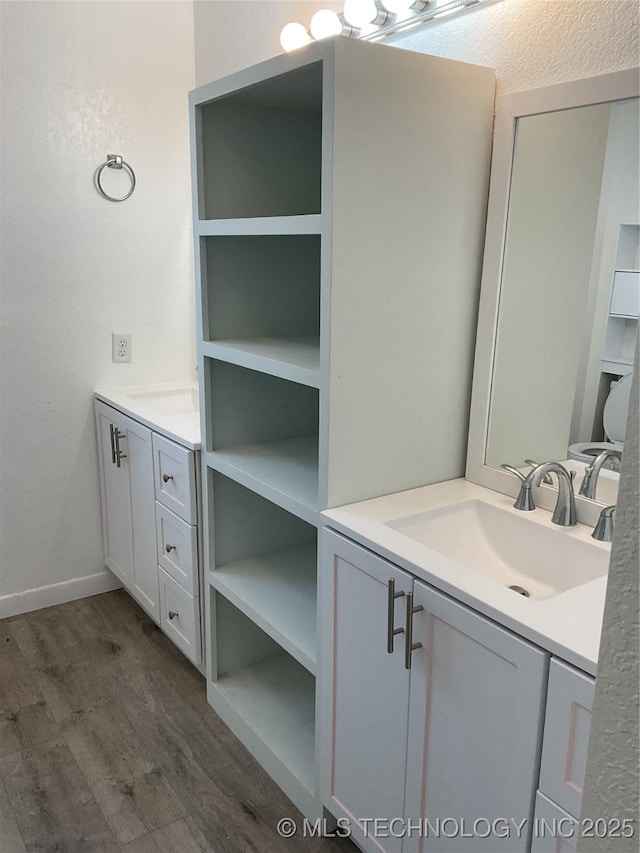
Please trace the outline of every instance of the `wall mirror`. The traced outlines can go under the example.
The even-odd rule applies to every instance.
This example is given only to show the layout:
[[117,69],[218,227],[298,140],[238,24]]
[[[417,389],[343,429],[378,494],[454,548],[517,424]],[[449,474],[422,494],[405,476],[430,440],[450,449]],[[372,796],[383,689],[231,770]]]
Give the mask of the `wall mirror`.
[[[639,73],[635,69],[500,97],[498,101],[472,399],[467,479],[506,494],[518,494],[518,479],[499,467],[505,462],[527,473],[533,462],[558,460],[574,471],[579,520],[594,524],[602,505],[616,503],[620,454],[609,455],[589,496],[579,495],[586,467],[605,449],[622,451],[640,309],[640,278]],[[555,484],[539,488],[536,503],[550,510],[556,504]]]

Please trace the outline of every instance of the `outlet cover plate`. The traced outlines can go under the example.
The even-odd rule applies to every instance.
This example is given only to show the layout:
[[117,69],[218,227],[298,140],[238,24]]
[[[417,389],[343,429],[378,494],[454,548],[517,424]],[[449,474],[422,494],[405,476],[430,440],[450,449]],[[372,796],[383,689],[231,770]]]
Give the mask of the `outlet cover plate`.
[[112,361],[115,363],[131,363],[131,354],[132,338],[131,334],[123,333],[112,333]]

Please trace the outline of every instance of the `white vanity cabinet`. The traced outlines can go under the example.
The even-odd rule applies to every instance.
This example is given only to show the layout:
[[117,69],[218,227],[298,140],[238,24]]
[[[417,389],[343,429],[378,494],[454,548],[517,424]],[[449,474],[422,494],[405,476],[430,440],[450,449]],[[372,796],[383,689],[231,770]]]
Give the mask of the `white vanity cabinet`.
[[198,515],[197,450],[182,446],[99,399],[95,399],[95,406],[102,505],[103,536],[105,564],[122,582],[125,588],[194,664],[202,665],[202,622],[200,588],[201,539],[199,534]]
[[[548,655],[541,650],[335,532],[324,529],[320,585],[322,640],[319,705],[321,721],[320,756],[320,789],[323,803],[335,816],[352,821],[353,837],[364,850],[408,853],[416,850],[486,853],[527,851],[537,779]],[[494,833],[483,839],[484,822],[504,818],[525,826],[519,834],[513,822],[505,838]],[[396,819],[395,832],[384,831],[375,839],[372,818]],[[429,830],[429,838],[422,841],[427,819],[447,831]],[[475,820],[484,820],[479,832],[468,837]],[[410,821],[420,828],[409,838]],[[408,640],[414,648],[407,654]]]
[[157,562],[153,475],[152,433],[150,429],[97,400],[95,405],[102,501],[103,540],[105,563],[153,619],[159,622],[159,594]]

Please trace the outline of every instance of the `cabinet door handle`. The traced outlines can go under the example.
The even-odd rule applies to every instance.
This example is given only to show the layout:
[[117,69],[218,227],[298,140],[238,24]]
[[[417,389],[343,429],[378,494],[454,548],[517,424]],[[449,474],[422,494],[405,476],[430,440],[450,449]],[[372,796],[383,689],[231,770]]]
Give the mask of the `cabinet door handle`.
[[116,452],[115,433],[116,431],[113,423],[110,423],[110,432],[111,454],[111,458],[112,464],[116,464]]
[[413,614],[424,610],[423,605],[414,606],[414,598],[413,593],[407,593],[406,599],[406,635],[405,658],[405,669],[411,670],[412,652],[422,646],[422,642],[413,643]]
[[394,636],[404,632],[404,628],[395,628],[394,623],[394,605],[397,598],[404,597],[405,592],[395,592],[395,580],[389,577],[388,584],[388,600],[387,623],[387,650],[388,654],[393,654],[394,648]]
[[163,474],[162,477],[162,479],[165,484],[174,479],[173,475]]
[[176,550],[176,546],[172,544],[167,544],[166,543],[165,548],[166,553],[171,553],[171,551]]
[[168,611],[168,617],[171,621],[179,615],[177,611]]
[[120,449],[120,443],[119,445],[120,438],[124,438],[125,434],[120,432],[118,428],[115,428],[114,432],[115,440],[115,461],[118,468],[122,467],[121,466],[121,460],[128,457]]

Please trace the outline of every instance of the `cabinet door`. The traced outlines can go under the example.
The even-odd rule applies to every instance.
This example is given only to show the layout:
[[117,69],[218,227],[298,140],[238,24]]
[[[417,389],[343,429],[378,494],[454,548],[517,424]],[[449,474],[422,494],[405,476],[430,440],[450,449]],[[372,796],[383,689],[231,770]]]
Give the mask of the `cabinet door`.
[[129,589],[141,605],[155,620],[159,622],[159,589],[156,541],[154,480],[153,462],[152,431],[134,420],[123,416],[131,497],[131,514],[133,529],[133,566]]
[[[462,605],[418,581],[414,583],[415,606],[424,608],[413,616],[413,642],[422,644],[412,655],[407,766],[407,818],[429,820],[437,829],[426,838],[405,840],[404,851],[495,853],[527,851],[537,776],[547,662],[547,654]],[[502,823],[484,839],[488,821],[506,819],[510,835],[501,838]],[[520,836],[512,820],[523,825]]]
[[581,811],[595,684],[595,680],[584,673],[556,659],[552,659],[550,668],[540,775],[540,790],[559,805],[575,816],[579,816]]
[[107,567],[116,574],[127,587],[131,586],[133,571],[133,542],[128,458],[122,458],[118,468],[115,455],[115,430],[119,430],[121,447],[124,441],[125,429],[125,417],[119,412],[97,401],[95,405],[102,498],[104,560]]
[[403,665],[404,639],[402,633],[396,636],[392,655],[387,650],[389,580],[393,580],[398,597],[393,604],[395,626],[403,626],[406,596],[412,586],[412,578],[386,561],[332,532],[324,530],[321,539],[320,598],[321,651],[318,711],[321,723],[320,748],[320,789],[323,802],[335,816],[351,819],[354,838],[366,851],[398,850],[397,840],[378,838],[376,842],[366,836],[374,830],[358,820],[363,818],[391,818],[403,816],[409,674]]

